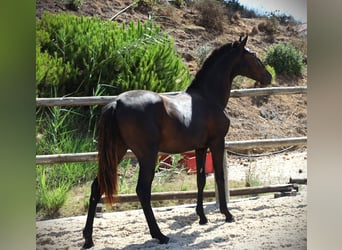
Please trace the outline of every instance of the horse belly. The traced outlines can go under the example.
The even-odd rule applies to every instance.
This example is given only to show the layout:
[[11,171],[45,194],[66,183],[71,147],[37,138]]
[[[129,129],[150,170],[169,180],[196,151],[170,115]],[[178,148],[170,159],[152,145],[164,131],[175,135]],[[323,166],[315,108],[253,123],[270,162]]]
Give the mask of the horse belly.
[[186,130],[181,129],[177,130],[178,129],[171,129],[173,130],[163,131],[161,138],[160,145],[160,150],[161,152],[170,153],[180,153],[196,149],[197,148],[201,148],[206,147],[205,143],[206,141],[206,137],[205,133],[201,132],[196,133],[195,134],[193,130],[186,129]]

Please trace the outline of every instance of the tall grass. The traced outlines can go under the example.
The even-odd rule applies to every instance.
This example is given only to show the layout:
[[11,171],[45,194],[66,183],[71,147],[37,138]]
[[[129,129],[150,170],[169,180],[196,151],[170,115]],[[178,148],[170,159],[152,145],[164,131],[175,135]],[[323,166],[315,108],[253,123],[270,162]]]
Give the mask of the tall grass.
[[[97,107],[91,107],[87,112],[82,108],[47,107],[49,108],[39,108],[36,112],[36,155],[50,154],[71,153],[95,151],[96,147],[96,124],[97,116],[99,112]],[[96,176],[97,168],[97,163],[66,163],[62,164],[36,165],[36,206],[37,214],[46,217],[57,215],[59,209],[67,199],[67,193],[73,186],[84,183],[92,179]],[[99,88],[94,91],[94,94],[100,94],[101,90]],[[89,120],[88,124],[80,121]],[[84,119],[86,115],[88,119]]]

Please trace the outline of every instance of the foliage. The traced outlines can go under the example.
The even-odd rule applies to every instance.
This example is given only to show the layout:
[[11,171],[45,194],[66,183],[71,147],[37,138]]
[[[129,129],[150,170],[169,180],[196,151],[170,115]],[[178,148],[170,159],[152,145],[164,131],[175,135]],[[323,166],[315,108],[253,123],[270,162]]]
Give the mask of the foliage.
[[275,70],[277,74],[282,74],[286,73],[287,74],[300,76],[302,72],[303,65],[301,52],[295,49],[295,47],[289,44],[280,43],[271,47],[268,51],[265,59],[265,63],[271,65]]
[[[59,107],[51,107],[43,110],[39,109],[37,111],[36,140],[36,154],[47,154],[70,153],[95,151],[96,146],[94,141],[95,133],[89,133],[82,136],[80,131],[86,130],[79,125],[80,108],[72,109],[67,109]],[[96,176],[97,168],[97,164],[93,163],[68,163],[70,164],[36,165],[36,205],[37,213],[47,216],[51,216],[55,215],[66,200],[68,192],[72,186],[91,180]],[[91,112],[87,119],[92,120]]]
[[197,61],[198,65],[202,66],[205,60],[208,56],[210,52],[214,49],[212,46],[206,45],[202,45],[204,46],[201,46],[197,49],[196,54]]
[[68,9],[76,11],[81,7],[84,2],[84,0],[64,0],[65,4]]
[[269,66],[271,65],[266,65],[266,68],[268,72],[272,75],[272,82],[274,82],[276,78],[276,72],[274,68],[275,67]]
[[195,2],[195,8],[199,11],[200,15],[198,20],[198,24],[208,29],[209,30],[214,31],[220,33],[222,33],[223,29],[223,20],[227,18],[225,9],[226,9],[225,5],[221,2],[216,0],[200,0]]
[[264,21],[258,24],[258,30],[261,32],[263,32],[268,35],[272,35],[276,33],[278,29],[279,23],[276,17],[271,17],[269,18],[268,18]]
[[68,14],[44,14],[41,20],[37,21],[36,29],[37,35],[37,64],[36,69],[37,83],[37,94],[42,97],[51,95],[51,86],[57,86],[57,96],[63,96],[69,94],[76,96],[91,95],[98,84],[114,87],[106,89],[104,94],[113,95],[132,89],[147,89],[159,92],[183,89],[188,83],[190,79],[189,70],[182,61],[181,57],[176,53],[173,40],[165,34],[161,33],[159,28],[151,22],[139,23],[135,24],[132,22],[127,25],[109,21],[104,21],[98,18],[80,17]]
[[52,188],[50,186],[54,184],[48,183],[48,180],[52,180],[52,178],[46,176],[47,174],[47,170],[38,166],[36,167],[37,171],[36,196],[36,208],[38,213],[41,210],[43,210],[47,216],[52,216],[56,214],[61,206],[63,205],[66,200],[67,196],[67,192],[69,189],[69,183],[59,183]]
[[254,10],[250,10],[248,9],[244,6],[240,4],[238,0],[227,0],[229,1],[225,1],[228,8],[228,15],[233,17],[234,13],[239,12],[241,16],[241,17],[246,18],[253,18],[257,17],[257,15]]

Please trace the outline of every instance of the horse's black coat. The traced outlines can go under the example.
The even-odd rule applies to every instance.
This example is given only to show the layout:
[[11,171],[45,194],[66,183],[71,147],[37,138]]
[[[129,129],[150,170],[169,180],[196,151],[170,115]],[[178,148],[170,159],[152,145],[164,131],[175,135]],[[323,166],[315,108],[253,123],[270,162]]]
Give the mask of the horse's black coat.
[[225,216],[227,222],[235,221],[227,207],[225,195],[223,168],[224,138],[228,131],[230,121],[226,112],[226,108],[230,94],[232,81],[235,76],[240,75],[249,77],[264,84],[270,84],[271,76],[259,59],[245,47],[247,37],[242,41],[226,44],[213,52],[196,75],[192,83],[185,91],[175,95],[160,94],[149,91],[135,90],[123,93],[113,102],[104,107],[99,124],[99,137],[98,141],[99,161],[98,175],[92,185],[87,221],[83,234],[85,241],[84,248],[91,248],[94,244],[92,238],[93,223],[96,206],[102,194],[106,194],[106,201],[112,204],[117,193],[117,165],[126,153],[127,149],[131,149],[138,159],[140,167],[139,176],[136,191],[141,203],[149,228],[152,238],[158,239],[161,244],[168,243],[169,238],[161,233],[153,213],[150,202],[151,198],[151,186],[154,176],[155,166],[158,152],[179,153],[195,149],[196,155],[198,196],[196,211],[200,219],[199,224],[207,223],[203,208],[203,191],[206,180],[204,169],[207,149],[209,148],[212,154],[215,177],[219,193],[220,210]]

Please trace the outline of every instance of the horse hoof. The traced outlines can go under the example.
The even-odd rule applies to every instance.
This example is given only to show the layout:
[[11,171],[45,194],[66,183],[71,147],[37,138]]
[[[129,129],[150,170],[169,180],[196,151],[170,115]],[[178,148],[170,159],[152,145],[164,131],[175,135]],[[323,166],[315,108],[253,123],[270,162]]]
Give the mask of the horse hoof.
[[159,240],[159,244],[168,244],[169,240],[169,238],[165,236],[164,236],[160,239]]
[[208,221],[206,217],[202,218],[201,218],[199,222],[200,225],[204,225],[208,223]]
[[93,239],[86,239],[84,245],[83,244],[83,249],[88,249],[94,246],[94,244],[92,240]]
[[235,219],[232,215],[231,217],[227,217],[226,220],[226,222],[232,223],[230,222],[235,222]]

